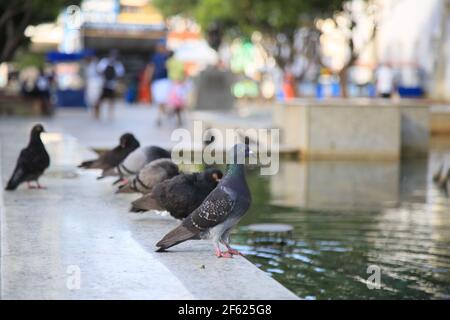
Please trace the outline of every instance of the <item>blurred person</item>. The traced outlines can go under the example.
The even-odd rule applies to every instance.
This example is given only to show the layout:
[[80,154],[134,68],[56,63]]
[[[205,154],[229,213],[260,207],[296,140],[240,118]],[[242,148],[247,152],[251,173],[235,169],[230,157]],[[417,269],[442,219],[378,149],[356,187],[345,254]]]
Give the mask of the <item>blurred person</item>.
[[130,81],[127,86],[127,90],[126,92],[125,99],[128,104],[133,104],[137,102],[138,96],[138,90],[139,76],[134,76]]
[[169,91],[170,87],[170,80],[168,79],[167,60],[171,57],[171,52],[167,48],[165,39],[160,39],[157,44],[155,53],[153,55],[149,64],[149,75],[152,82],[151,87],[151,92],[153,101],[158,107],[158,114],[156,124],[158,126],[160,126],[162,122],[162,117],[165,115],[168,96]]
[[118,82],[118,78],[124,77],[125,71],[124,66],[118,59],[118,50],[112,50],[107,58],[103,58],[97,65],[97,72],[101,75],[103,80],[102,91],[100,97],[94,107],[94,117],[99,120],[100,116],[100,108],[103,101],[107,100],[109,104],[109,115],[112,120],[114,112],[114,103]]
[[168,106],[173,112],[176,116],[177,120],[177,124],[179,127],[182,126],[182,117],[181,113],[185,108],[187,104],[187,100],[188,90],[186,82],[186,77],[185,66],[183,62],[179,60],[172,56],[167,62],[168,75],[170,82],[170,87],[168,95]]
[[295,98],[296,96],[295,82],[295,78],[293,74],[290,72],[286,72],[283,79],[283,87],[284,99],[286,100],[290,100]]
[[382,98],[387,99],[391,98],[394,90],[394,76],[395,78],[394,72],[390,65],[386,63],[381,63],[376,72],[376,85],[377,95]]
[[42,67],[39,68],[39,73],[36,80],[35,85],[35,95],[37,99],[38,109],[39,107],[39,113],[45,116],[49,116],[53,115],[54,111],[51,102],[50,97],[50,93],[52,81],[52,78],[46,73]]
[[89,56],[86,61],[86,64],[84,72],[86,89],[85,92],[85,100],[87,105],[89,109],[93,109],[98,101],[102,92],[102,86],[103,82],[102,77],[97,71],[98,59],[96,56]]
[[151,103],[152,100],[151,96],[150,85],[151,87],[150,69],[150,65],[146,65],[146,66],[142,71],[139,77],[138,92],[138,101],[142,103]]

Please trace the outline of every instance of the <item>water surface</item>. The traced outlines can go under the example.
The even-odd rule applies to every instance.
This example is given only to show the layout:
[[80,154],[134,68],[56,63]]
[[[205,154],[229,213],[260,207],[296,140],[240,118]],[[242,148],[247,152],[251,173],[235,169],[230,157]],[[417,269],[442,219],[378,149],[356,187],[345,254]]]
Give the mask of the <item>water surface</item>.
[[[253,206],[232,238],[235,245],[256,265],[304,299],[450,299],[450,202],[446,194],[435,187],[430,178],[444,156],[450,157],[450,148],[447,143],[433,142],[433,147],[428,158],[390,162],[318,162],[308,163],[293,161],[283,161],[278,176],[270,177],[261,177],[256,169],[249,172],[249,182],[253,197]],[[255,223],[285,223],[295,227],[291,235],[278,235],[256,234],[246,230],[245,226]],[[381,290],[369,290],[367,283],[369,275],[366,268],[376,264],[381,270]]]

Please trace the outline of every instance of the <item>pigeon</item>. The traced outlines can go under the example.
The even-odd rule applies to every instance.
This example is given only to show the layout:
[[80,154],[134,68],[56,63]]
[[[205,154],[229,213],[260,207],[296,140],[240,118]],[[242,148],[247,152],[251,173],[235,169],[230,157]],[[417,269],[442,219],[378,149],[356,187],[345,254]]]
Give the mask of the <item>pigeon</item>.
[[150,193],[133,202],[131,212],[138,212],[154,210],[160,210],[167,211],[176,219],[183,220],[186,216],[197,208],[217,185],[223,175],[220,170],[211,168],[199,173],[185,173],[181,174],[157,184]]
[[130,153],[137,149],[140,145],[136,138],[131,133],[126,133],[120,137],[120,144],[112,150],[107,152],[98,158],[99,159],[83,162],[78,168],[93,169],[99,169],[108,170],[115,167],[121,163]]
[[50,158],[40,137],[42,132],[45,132],[44,128],[40,123],[32,127],[30,139],[28,146],[21,151],[14,171],[5,189],[6,190],[11,191],[16,190],[19,185],[24,182],[27,182],[29,188],[33,188],[29,182],[35,181],[38,189],[43,189],[44,187],[40,185],[38,179],[50,165]]
[[167,159],[171,159],[171,154],[166,150],[156,146],[149,146],[147,147],[143,147],[136,150],[129,154],[123,162],[117,166],[108,170],[104,170],[102,174],[98,179],[102,179],[109,176],[118,176],[119,178],[114,184],[114,185],[120,182],[125,181],[128,177],[136,175],[145,165],[155,160],[166,158]]
[[155,185],[167,179],[169,179],[179,174],[179,169],[177,165],[168,159],[160,159],[152,162],[148,164],[142,169],[139,172],[134,179],[125,184],[121,185],[117,191],[117,193],[139,193],[146,194],[150,193]]
[[[232,229],[240,220],[248,210],[251,204],[251,195],[245,177],[244,158],[247,158],[251,153],[248,145],[244,144],[236,144],[231,151],[230,158],[233,162],[229,165],[227,173],[217,186],[206,198],[201,205],[186,217],[180,225],[165,236],[155,245],[159,248],[157,251],[162,252],[176,245],[189,240],[212,239],[214,243],[215,251],[217,257],[230,258],[241,253],[231,247],[229,243],[229,236]],[[226,247],[228,251],[221,251],[220,242]]]

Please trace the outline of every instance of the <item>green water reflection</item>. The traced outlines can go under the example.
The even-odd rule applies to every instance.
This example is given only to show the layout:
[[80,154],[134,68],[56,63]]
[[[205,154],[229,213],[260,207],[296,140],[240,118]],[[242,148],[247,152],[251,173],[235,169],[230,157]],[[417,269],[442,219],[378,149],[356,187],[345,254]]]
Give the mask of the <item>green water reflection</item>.
[[[279,175],[272,177],[261,177],[258,170],[249,170],[249,182],[253,197],[253,206],[233,237],[233,243],[255,264],[301,297],[307,299],[410,299],[450,299],[450,203],[447,197],[433,186],[431,179],[432,173],[447,150],[434,151],[428,159],[403,161],[399,163],[328,162],[306,163],[286,161],[281,164]],[[247,232],[245,226],[254,223],[285,223],[294,226],[294,233],[283,241]],[[369,277],[366,269],[371,265],[380,266],[382,289],[369,291],[366,281]]]

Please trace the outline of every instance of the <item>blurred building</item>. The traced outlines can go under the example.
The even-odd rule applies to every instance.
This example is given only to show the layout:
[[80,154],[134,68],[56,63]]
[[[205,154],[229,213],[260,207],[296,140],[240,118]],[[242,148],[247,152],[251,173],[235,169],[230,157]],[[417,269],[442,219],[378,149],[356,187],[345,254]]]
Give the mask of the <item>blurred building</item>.
[[118,49],[127,70],[127,76],[136,76],[147,62],[158,40],[167,37],[167,29],[163,18],[159,11],[147,0],[83,0],[79,6],[70,6],[61,12],[56,22],[43,24],[36,26],[27,27],[26,34],[31,40],[31,47],[32,51],[45,53],[54,50],[70,54],[87,50],[95,52],[99,56],[104,56],[112,49]]
[[153,7],[149,1],[137,0],[84,0],[81,5],[83,21],[81,32],[83,47],[100,51],[106,51],[112,48],[118,49],[122,52],[143,52],[148,53],[157,40],[166,36],[166,29],[162,15]]
[[449,66],[450,54],[448,47],[450,43],[448,2],[447,0],[405,0],[401,1],[395,0],[377,0],[382,7],[376,45],[377,61],[391,63],[399,72],[399,80],[404,87],[414,87],[423,86],[431,97],[440,98],[450,98],[450,70]]

